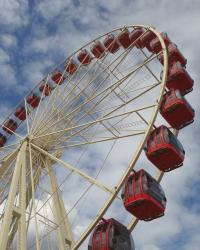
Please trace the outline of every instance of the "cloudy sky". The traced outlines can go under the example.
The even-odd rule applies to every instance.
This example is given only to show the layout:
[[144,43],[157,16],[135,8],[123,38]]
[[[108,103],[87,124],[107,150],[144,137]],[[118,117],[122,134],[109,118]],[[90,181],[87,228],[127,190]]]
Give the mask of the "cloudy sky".
[[0,0],[0,91],[1,95],[0,104],[0,121],[7,113],[23,96],[35,84],[56,64],[72,52],[96,37],[117,27],[132,24],[150,24],[154,26],[160,31],[166,31],[170,37],[179,47],[188,60],[187,69],[195,82],[194,91],[188,94],[187,98],[196,111],[195,123],[180,132],[180,138],[186,150],[186,158],[184,167],[168,174],[162,182],[168,198],[168,207],[165,217],[156,222],[148,223],[140,223],[133,233],[137,250],[184,250],[189,249],[198,250],[200,243],[200,221],[199,217],[200,209],[199,201],[200,183],[200,161],[199,150],[200,146],[198,133],[199,133],[200,110],[199,103],[199,69],[200,61],[199,57],[200,25],[200,4],[199,0],[98,0],[43,0],[39,1],[15,0]]

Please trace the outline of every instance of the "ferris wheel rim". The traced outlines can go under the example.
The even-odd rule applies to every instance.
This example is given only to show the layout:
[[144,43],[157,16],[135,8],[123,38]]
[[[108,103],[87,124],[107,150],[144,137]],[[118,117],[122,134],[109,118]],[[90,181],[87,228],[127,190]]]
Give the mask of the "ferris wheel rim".
[[[157,116],[164,92],[168,69],[168,56],[166,46],[163,39],[159,33],[153,28],[149,26],[141,25],[132,25],[128,26],[124,26],[127,28],[131,28],[142,27],[146,29],[151,31],[158,37],[162,47],[162,51],[164,58],[163,76],[160,85],[162,86],[160,92],[159,96],[155,105],[154,110],[152,113],[152,116],[150,120],[151,121],[147,128],[142,140],[139,145],[137,149],[136,154],[131,161],[130,165],[129,166],[126,170],[123,176],[119,181],[117,187],[116,185],[115,191],[101,209],[97,217],[92,221],[91,225],[89,225],[88,229],[86,229],[84,233],[80,238],[74,245],[71,249],[78,249],[83,242],[98,222],[103,216],[116,197],[120,190],[126,178],[137,161],[140,155],[146,140],[152,128]],[[111,31],[91,41],[70,55],[65,61],[66,61],[74,55],[79,51],[84,48],[91,44],[96,40],[109,34],[117,30],[123,30],[124,27],[120,28],[118,28]],[[40,83],[33,88],[33,90],[40,84]],[[29,93],[33,92],[31,90]],[[26,98],[28,94],[24,97]],[[25,100],[25,104],[26,106],[26,102]],[[24,141],[24,138],[20,138],[23,139]],[[28,123],[28,118],[27,121]],[[32,146],[34,145],[33,143]]]

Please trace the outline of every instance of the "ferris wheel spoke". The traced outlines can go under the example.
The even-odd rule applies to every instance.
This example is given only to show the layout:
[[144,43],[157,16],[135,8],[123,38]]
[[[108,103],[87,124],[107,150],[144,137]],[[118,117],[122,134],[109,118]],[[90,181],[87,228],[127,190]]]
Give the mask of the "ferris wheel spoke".
[[87,127],[89,125],[95,125],[101,122],[109,120],[116,118],[122,117],[128,115],[135,113],[138,111],[149,109],[155,107],[155,104],[151,104],[153,105],[150,105],[136,109],[130,110],[132,111],[125,112],[111,116],[105,117],[105,114],[102,118],[100,117],[99,119],[86,123],[81,124],[76,126],[72,126],[72,127],[50,133],[38,136],[33,137],[33,139],[36,139],[45,137],[51,135],[53,135],[65,132],[69,132],[69,131],[84,127]]
[[[107,69],[108,65],[107,67],[103,69],[103,71],[96,75],[94,79],[93,77],[92,81],[89,81],[89,82],[86,86],[81,92],[81,93],[90,85],[91,85],[92,82]],[[128,51],[126,49],[122,54],[122,55],[125,54],[123,57],[114,68],[113,71],[117,68],[118,65],[121,64],[121,63],[123,60],[127,55],[127,53],[124,53]],[[117,61],[116,60],[119,58],[120,58],[121,55],[117,57],[117,59],[113,60],[112,64],[113,63]],[[75,95],[76,100],[80,95],[80,92],[79,95]],[[101,85],[105,80],[104,80],[99,84]],[[70,92],[73,94],[73,91]],[[65,106],[62,107],[62,108],[63,109]]]
[[[71,76],[69,80],[68,78],[67,84],[63,90],[59,92],[56,96],[54,91],[53,95],[54,100],[58,99],[58,97],[59,97],[65,100],[69,100],[66,102],[68,103],[64,105],[60,104],[59,106],[62,106],[62,109],[59,111],[62,111],[69,103],[72,99],[74,99],[73,93],[75,92],[76,88],[78,88],[79,84],[83,82],[82,81],[88,74],[94,66],[98,61],[96,61],[94,65],[93,63],[92,67],[89,67],[89,68],[79,80],[74,84],[73,83],[73,81],[74,75]],[[63,94],[67,88],[69,83],[71,83],[74,85],[73,86],[72,90],[69,90],[69,94],[68,92],[67,96],[63,96]],[[85,88],[86,88],[90,85],[91,85],[94,80],[99,76],[100,76],[102,72],[98,72],[98,73],[93,79],[89,81]],[[53,114],[53,118],[54,116],[54,112],[53,112],[49,114],[49,118],[51,119]],[[49,100],[48,104],[50,104],[50,100],[51,101],[51,106],[53,102],[52,98],[49,98]],[[108,54],[103,58],[102,62],[106,58]],[[81,67],[81,64],[80,64],[77,70]],[[78,96],[76,96],[77,99],[80,95],[80,92]],[[47,112],[47,110],[44,110],[46,111],[42,113],[46,114],[44,113]],[[49,107],[47,104],[47,108]],[[71,100],[70,98],[71,95]],[[42,122],[41,120],[40,122]],[[105,69],[104,70],[105,72]]]
[[25,138],[22,136],[18,133],[12,130],[8,127],[7,127],[4,125],[3,125],[6,129],[7,130],[12,134],[19,138],[19,139],[23,140]]
[[111,190],[110,188],[106,187],[106,186],[95,179],[88,175],[83,172],[75,167],[74,168],[71,164],[67,163],[60,159],[56,157],[51,154],[50,154],[46,151],[32,143],[31,142],[31,146],[54,161],[64,166],[64,167],[77,174],[89,182],[93,184],[98,187],[104,191],[105,191],[112,194],[115,193],[115,190]]
[[[134,100],[135,100],[146,93],[150,91],[154,88],[158,86],[161,83],[157,83],[159,84],[156,84],[153,86],[149,88],[135,97],[125,103],[124,103],[120,106],[111,111],[104,115],[103,116],[102,118],[104,118],[123,108],[126,105]],[[81,132],[86,129],[90,127],[92,125],[87,125],[87,126],[72,134],[70,137],[71,139],[74,136],[76,136]]]
[[97,140],[96,141],[94,140],[85,142],[81,142],[76,144],[71,144],[64,146],[57,147],[54,149],[61,149],[65,148],[70,149],[68,148],[78,147],[86,145],[90,144],[89,145],[93,144],[98,143],[109,141],[122,139],[124,138],[136,136],[142,135],[146,132],[145,131],[144,129],[143,131],[137,132],[130,134],[128,134],[120,136],[107,137],[103,139]]
[[[73,95],[72,98],[73,96],[72,100],[73,100],[70,104],[70,102],[71,99],[70,98],[68,102],[67,100],[67,104],[62,105],[62,109],[60,110],[58,110],[58,111],[57,115],[58,114],[68,105],[72,105],[74,101],[78,100],[79,97],[80,99],[82,92],[83,94],[85,90],[93,83],[96,78],[97,80],[97,77],[103,73],[106,69],[102,69],[104,70],[96,75],[95,76],[91,81],[89,81],[83,89],[79,89],[81,90],[78,95],[74,95],[74,92],[73,91],[69,92]],[[101,81],[98,85],[98,89],[100,87],[109,76],[110,75],[106,76],[106,78]],[[97,91],[94,91],[94,95],[95,93]],[[78,85],[77,88],[79,88]],[[81,82],[80,80],[79,82]]]
[[31,133],[33,130],[36,123],[37,125],[37,121],[38,117],[37,118],[40,109],[42,105],[42,102],[45,96],[45,88],[48,82],[49,78],[49,75],[48,75],[45,80],[44,85],[45,87],[43,89],[42,93],[38,106],[37,106],[35,111],[34,114],[33,119],[32,117],[32,122],[31,127],[29,132]]
[[[54,123],[50,125],[52,126],[46,128],[43,132],[44,134],[45,130],[49,129],[53,126],[54,126],[58,123],[64,119],[68,117],[76,112],[77,112],[87,104],[94,100],[96,98],[102,95],[102,94],[106,94],[105,95],[102,99],[104,100],[110,93],[123,83],[124,80],[128,79],[129,76],[133,74],[139,69],[141,68],[147,63],[154,59],[155,59],[156,56],[151,56],[150,58],[143,63],[141,64],[135,69],[122,79],[121,79],[118,81],[117,81],[112,85],[108,87],[99,93],[93,96],[88,100],[81,104],[69,113],[64,117],[63,117]],[[146,93],[147,91],[143,92]],[[139,96],[141,96],[140,94]]]
[[[159,81],[158,77],[157,77],[153,71],[152,71],[148,65],[145,65],[145,67],[151,74],[155,79],[157,81]],[[140,49],[140,50],[143,54],[145,57],[146,58],[148,58],[147,54],[142,50],[144,49]]]

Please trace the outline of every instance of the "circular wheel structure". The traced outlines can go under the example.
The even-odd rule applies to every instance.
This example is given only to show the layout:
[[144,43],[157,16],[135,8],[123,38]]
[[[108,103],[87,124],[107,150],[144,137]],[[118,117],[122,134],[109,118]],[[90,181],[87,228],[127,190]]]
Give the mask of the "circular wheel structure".
[[[152,27],[140,25],[132,25],[116,29],[95,39],[69,56],[66,60],[57,66],[32,89],[8,116],[1,125],[0,170],[0,209],[1,217],[0,244],[2,250],[7,249],[87,249],[87,238],[100,220],[105,216],[119,217],[122,210],[126,213],[119,193],[127,177],[135,166],[140,162],[144,146],[148,136],[155,124],[164,92],[168,69],[168,54],[163,37]],[[153,53],[140,45],[141,39],[150,35],[158,39],[161,49],[159,53]],[[125,224],[129,230],[133,230],[138,220],[130,216],[126,219]],[[157,171],[157,181],[161,180],[164,172]],[[140,29],[144,31],[135,38],[133,33]],[[159,55],[163,56],[162,64],[158,59]]]

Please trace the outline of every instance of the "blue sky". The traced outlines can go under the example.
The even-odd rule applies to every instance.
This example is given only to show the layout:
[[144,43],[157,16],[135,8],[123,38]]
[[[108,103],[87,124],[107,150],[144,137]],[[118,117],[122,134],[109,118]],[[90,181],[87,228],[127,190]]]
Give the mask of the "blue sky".
[[75,50],[97,36],[118,27],[130,24],[151,24],[161,31],[166,31],[177,44],[188,60],[187,68],[195,82],[194,91],[187,96],[187,98],[196,111],[195,123],[180,132],[180,138],[187,152],[184,168],[169,174],[162,182],[168,196],[169,209],[165,219],[161,219],[160,223],[156,222],[149,225],[142,223],[136,229],[134,235],[138,250],[183,250],[187,249],[198,250],[200,243],[200,221],[199,216],[200,208],[198,195],[200,190],[200,162],[199,151],[200,145],[198,136],[200,116],[199,97],[199,70],[200,58],[198,54],[200,37],[200,19],[199,15],[200,5],[199,0],[178,0],[174,1],[164,0],[87,0],[44,0],[38,1],[16,0],[0,0],[0,91],[1,95],[0,104],[1,109],[0,120],[4,118],[10,109],[15,106],[28,90],[41,80],[44,75],[54,66]]

